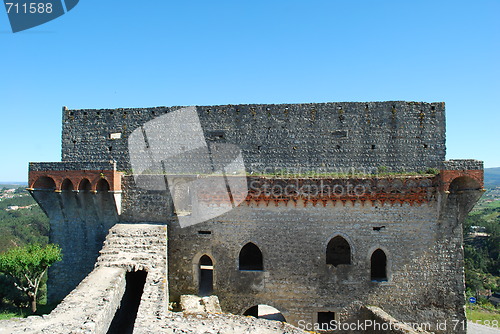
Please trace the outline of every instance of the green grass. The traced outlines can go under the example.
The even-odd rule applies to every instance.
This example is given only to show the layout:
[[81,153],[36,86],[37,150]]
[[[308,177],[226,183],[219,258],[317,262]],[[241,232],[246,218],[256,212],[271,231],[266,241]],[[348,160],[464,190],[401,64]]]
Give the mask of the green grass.
[[[5,320],[10,319],[15,317],[20,318],[24,318],[33,315],[30,308],[23,308],[19,309],[11,306],[12,307],[7,307],[3,309],[0,309],[0,320]],[[34,314],[37,315],[49,314],[57,305],[57,303],[53,304],[47,304],[49,305],[41,304],[37,304],[37,312]]]
[[500,201],[498,201],[486,202],[484,199],[480,201],[476,207],[478,209],[493,209],[500,208]]
[[20,309],[13,307],[7,307],[7,308],[0,310],[0,320],[5,320],[16,317],[19,318],[23,318],[28,316],[32,314],[31,313],[28,309]]
[[14,317],[22,317],[17,313],[13,312],[3,311],[4,312],[0,312],[0,320],[7,320]]
[[496,325],[500,326],[500,310],[486,309],[482,308],[479,306],[467,306],[466,313],[468,320],[478,324],[483,324],[485,325],[492,324],[496,321]]

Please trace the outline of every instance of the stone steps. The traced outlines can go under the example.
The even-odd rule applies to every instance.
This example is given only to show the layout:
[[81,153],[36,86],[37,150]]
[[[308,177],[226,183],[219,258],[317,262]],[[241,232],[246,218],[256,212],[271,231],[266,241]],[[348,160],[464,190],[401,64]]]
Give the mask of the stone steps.
[[107,236],[103,247],[97,260],[96,266],[112,266],[139,267],[165,266],[167,254],[167,238],[166,227],[160,225],[140,224],[116,224],[110,231]]

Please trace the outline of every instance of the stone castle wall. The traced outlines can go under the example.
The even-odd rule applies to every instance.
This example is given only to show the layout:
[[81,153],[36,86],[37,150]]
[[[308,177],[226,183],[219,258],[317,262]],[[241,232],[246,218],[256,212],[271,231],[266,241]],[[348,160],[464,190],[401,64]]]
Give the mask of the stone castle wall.
[[[210,142],[226,142],[236,145],[242,150],[246,168],[250,171],[261,171],[286,168],[310,169],[353,168],[363,170],[386,166],[397,170],[404,169],[411,171],[425,170],[430,167],[439,168],[445,159],[445,103],[395,102],[283,104],[254,105],[198,106],[196,108],[205,137]],[[158,107],[154,108],[87,110],[63,110],[62,161],[94,161],[115,160],[119,171],[127,171],[131,169],[128,151],[128,138],[133,131],[154,118],[176,110],[181,107]]]
[[[360,305],[377,305],[399,320],[412,323],[426,323],[438,332],[461,333],[450,329],[453,324],[465,321],[464,304],[463,262],[461,222],[466,213],[481,194],[479,190],[458,194],[441,192],[440,177],[400,177],[363,180],[379,185],[371,187],[371,195],[331,196],[327,201],[300,198],[283,201],[277,198],[250,197],[230,212],[209,221],[182,229],[176,220],[170,197],[166,192],[149,191],[135,187],[133,176],[124,177],[123,220],[140,222],[146,218],[169,224],[169,278],[171,300],[178,300],[181,294],[197,294],[199,289],[199,260],[204,255],[210,256],[214,264],[214,294],[218,295],[224,311],[241,315],[253,305],[264,304],[270,305],[281,311],[288,322],[298,326],[300,321],[316,323],[318,312],[335,312],[338,321],[348,322],[360,318]],[[352,264],[335,266],[326,264],[326,250],[328,242],[338,234],[349,242],[352,253]],[[243,271],[238,268],[239,252],[247,242],[255,243],[263,253],[264,271]],[[388,282],[372,282],[370,278],[370,257],[378,247],[386,253],[388,260]],[[437,327],[445,323],[450,331],[439,331]],[[336,180],[344,182],[355,184],[355,180]],[[278,181],[272,178],[268,182]]]
[[[439,175],[377,177],[370,175],[348,178],[342,175],[305,177],[297,181],[303,183],[325,182],[330,185],[351,183],[351,191],[345,194],[286,196],[256,195],[255,189],[251,190],[246,199],[229,212],[194,226],[181,228],[168,185],[162,175],[141,175],[163,185],[143,189],[131,173],[128,139],[133,132],[149,121],[181,107],[101,110],[63,110],[62,163],[30,163],[30,185],[34,196],[51,218],[51,241],[61,244],[66,259],[52,268],[49,283],[49,299],[60,299],[91,271],[108,230],[116,223],[151,223],[168,226],[168,282],[171,301],[178,301],[181,294],[197,294],[199,290],[201,256],[208,255],[213,262],[214,293],[218,295],[224,311],[239,314],[258,304],[267,304],[277,308],[291,324],[318,321],[318,312],[335,312],[337,320],[351,321],[362,318],[362,305],[377,305],[400,321],[419,323],[431,321],[433,331],[437,323],[465,320],[462,233],[461,222],[482,192],[482,163],[474,160],[445,160],[445,120],[444,103],[390,102],[340,103],[218,106],[195,107],[208,144],[226,143],[238,146],[241,150],[247,172],[271,172],[284,169],[297,171],[372,172],[383,166],[390,170],[423,171],[431,167],[441,170]],[[327,243],[338,234],[348,241],[352,253],[351,264],[334,266],[326,263]],[[249,241],[260,247],[264,260],[264,270],[238,270],[239,250]],[[370,257],[377,248],[383,250],[387,256],[388,282],[372,282],[370,275]],[[277,185],[295,181],[278,176],[247,176],[249,188],[254,180],[261,191],[265,182]],[[35,189],[37,177],[53,178],[53,189]],[[90,179],[91,192],[79,188],[83,174]],[[217,198],[216,194],[184,190],[192,196]],[[72,192],[62,190],[66,176],[76,185]],[[178,175],[183,186],[190,180],[204,175]],[[110,190],[101,191],[97,184],[107,177]],[[358,184],[363,186],[362,194],[356,192]],[[455,332],[448,327],[440,333]]]

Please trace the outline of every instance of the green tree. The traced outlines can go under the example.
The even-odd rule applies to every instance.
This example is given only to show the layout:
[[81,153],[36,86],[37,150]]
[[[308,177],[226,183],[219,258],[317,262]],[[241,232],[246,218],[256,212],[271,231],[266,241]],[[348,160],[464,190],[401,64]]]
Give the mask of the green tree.
[[35,243],[20,247],[13,248],[0,255],[0,271],[12,277],[15,287],[25,294],[28,298],[31,304],[31,309],[34,314],[37,309],[37,296],[39,287],[43,277],[49,267],[54,263],[62,259],[61,249],[58,245],[50,244],[43,246]]

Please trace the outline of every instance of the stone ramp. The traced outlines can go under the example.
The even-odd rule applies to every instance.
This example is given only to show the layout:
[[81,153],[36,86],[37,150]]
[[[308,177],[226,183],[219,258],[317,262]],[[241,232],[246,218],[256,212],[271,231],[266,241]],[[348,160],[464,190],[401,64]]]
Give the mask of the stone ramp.
[[154,333],[157,320],[163,318],[168,310],[167,253],[167,226],[156,224],[140,223],[142,224],[116,224],[109,232],[95,267],[119,267],[129,271],[146,270],[147,276],[134,327],[149,330],[144,332]]

